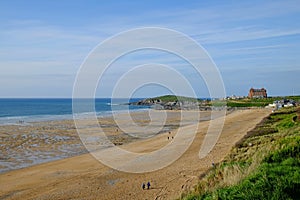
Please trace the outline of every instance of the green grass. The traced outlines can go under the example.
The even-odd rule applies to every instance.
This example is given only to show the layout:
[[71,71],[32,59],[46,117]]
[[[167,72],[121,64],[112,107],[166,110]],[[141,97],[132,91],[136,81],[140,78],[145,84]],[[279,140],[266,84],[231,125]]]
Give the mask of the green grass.
[[[215,168],[210,170],[200,182],[193,192],[186,194],[183,198],[188,200],[197,199],[289,199],[300,199],[300,127],[299,122],[293,120],[295,116],[300,115],[300,108],[291,108],[281,110],[272,114],[266,118],[253,130],[248,133],[246,137],[237,144],[223,162],[219,163]],[[271,129],[277,131],[268,131]]]
[[260,102],[253,102],[237,101],[239,102],[235,101],[229,101],[231,100],[227,101],[227,106],[230,107],[264,107],[268,105],[270,103],[268,102],[264,102],[266,101]]
[[289,99],[294,100],[298,102],[300,101],[300,96],[288,96],[284,97],[277,97],[259,98],[255,98],[251,99],[247,98],[235,100],[227,100],[227,106],[230,107],[264,107],[271,103],[272,103],[275,101],[285,99]]
[[202,105],[212,106],[212,105],[217,107],[219,106],[223,106],[227,105],[227,107],[264,107],[271,103],[272,103],[277,100],[288,99],[292,99],[298,102],[300,102],[300,96],[296,96],[278,97],[258,98],[251,99],[247,98],[242,99],[218,101],[205,101],[203,100],[190,97],[177,96],[173,95],[164,95],[166,96],[162,96],[151,98],[148,99],[155,100],[159,99],[163,102],[170,102],[183,101],[198,102],[204,104]]
[[166,96],[161,96],[152,98],[148,98],[151,100],[155,100],[158,99],[162,101],[163,102],[171,102],[182,101],[186,101],[195,102],[200,101],[202,100],[190,97],[179,96],[171,95],[164,95]]

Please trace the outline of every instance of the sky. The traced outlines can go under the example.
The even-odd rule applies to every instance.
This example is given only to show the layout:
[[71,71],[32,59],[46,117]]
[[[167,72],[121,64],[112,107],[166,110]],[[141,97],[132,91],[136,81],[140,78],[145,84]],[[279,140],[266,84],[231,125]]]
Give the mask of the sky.
[[[175,30],[184,34],[194,40],[203,47],[218,68],[225,86],[226,95],[246,96],[251,87],[257,88],[266,87],[269,96],[290,95],[300,95],[300,22],[300,1],[173,1],[96,1],[91,0],[37,1],[30,0],[26,1],[2,0],[0,6],[0,98],[19,97],[68,98],[72,97],[73,87],[77,73],[87,57],[96,46],[107,39],[121,32],[136,28],[151,27],[159,27]],[[99,83],[96,93],[96,97],[110,97],[112,89],[120,78],[133,67],[144,64],[159,63],[170,66],[186,77],[194,88],[198,97],[208,97],[209,93],[202,77],[196,74],[188,63],[169,53],[151,50],[143,50],[123,57],[113,63]],[[167,87],[162,87],[154,84],[145,86],[135,91],[134,95],[141,97],[157,96],[171,92]],[[179,95],[189,95],[183,88]],[[144,74],[145,78],[150,75]]]

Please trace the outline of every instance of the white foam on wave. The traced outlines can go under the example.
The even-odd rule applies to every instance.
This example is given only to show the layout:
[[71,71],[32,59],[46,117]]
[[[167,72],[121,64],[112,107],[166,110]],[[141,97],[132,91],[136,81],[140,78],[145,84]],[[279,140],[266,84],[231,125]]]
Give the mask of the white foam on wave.
[[[51,121],[72,120],[73,120],[73,117],[76,117],[76,119],[87,119],[92,118],[95,116],[95,112],[85,112],[81,113],[68,114],[60,115],[41,115],[21,116],[0,117],[0,125],[31,125],[30,123],[36,122]],[[114,114],[124,113],[128,112],[128,110],[115,110],[111,111],[104,111],[96,112],[96,116],[101,118],[110,116]],[[130,110],[130,112],[139,112],[149,110],[149,108],[143,108],[141,109],[134,109]]]

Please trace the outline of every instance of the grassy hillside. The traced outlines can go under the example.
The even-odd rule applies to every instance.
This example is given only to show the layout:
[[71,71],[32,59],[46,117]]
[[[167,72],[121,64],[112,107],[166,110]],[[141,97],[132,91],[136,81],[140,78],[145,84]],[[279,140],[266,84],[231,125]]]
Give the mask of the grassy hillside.
[[196,199],[289,199],[299,199],[300,195],[300,122],[298,118],[300,114],[300,108],[291,108],[289,109],[282,109],[272,114],[261,122],[256,128],[248,133],[245,138],[236,144],[231,153],[223,162],[215,165],[204,177],[196,188],[190,194],[184,195],[183,199],[189,200]]
[[[241,99],[235,99],[215,101],[213,103],[213,106],[224,106],[226,103],[227,107],[264,107],[276,100],[289,99],[295,100],[296,102],[300,102],[300,96],[289,96],[285,97],[272,97],[257,99],[251,99],[247,98]],[[205,105],[210,106],[212,105],[212,101],[204,101],[200,99],[195,99],[195,98],[179,96],[171,95],[164,95],[166,96],[162,96],[146,99],[149,100],[159,100],[164,103],[169,102],[183,101],[196,102],[198,101],[201,105]]]
[[162,96],[151,98],[148,99],[151,100],[156,100],[158,99],[162,101],[163,102],[172,102],[181,101],[185,101],[196,102],[201,100],[195,98],[189,97],[180,96],[170,95],[164,95],[166,96]]
[[230,107],[264,107],[271,103],[272,103],[277,100],[288,99],[293,100],[297,102],[300,102],[300,96],[288,96],[284,97],[276,97],[260,98],[256,99],[256,98],[251,99],[247,98],[235,100],[227,100],[227,106]]

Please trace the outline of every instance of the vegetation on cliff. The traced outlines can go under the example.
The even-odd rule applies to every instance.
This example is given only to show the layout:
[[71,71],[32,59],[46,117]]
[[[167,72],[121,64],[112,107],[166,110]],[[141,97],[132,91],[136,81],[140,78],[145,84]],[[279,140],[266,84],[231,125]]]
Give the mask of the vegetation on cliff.
[[286,99],[291,99],[299,103],[300,103],[300,96],[279,97],[257,98],[249,99],[251,98],[233,99],[215,100],[211,101],[211,99],[201,99],[197,98],[180,96],[170,95],[161,96],[152,98],[147,98],[140,101],[131,103],[133,105],[159,106],[155,108],[166,109],[186,109],[193,108],[191,109],[209,107],[213,106],[216,107],[221,107],[225,106],[230,107],[264,107],[275,101]]
[[187,200],[202,199],[297,199],[300,195],[300,107],[296,108],[284,108],[273,113],[262,121],[255,129],[251,131],[240,141],[236,144],[231,153],[227,156],[223,162],[217,164],[204,175],[197,187],[189,194],[182,195],[182,198]]

